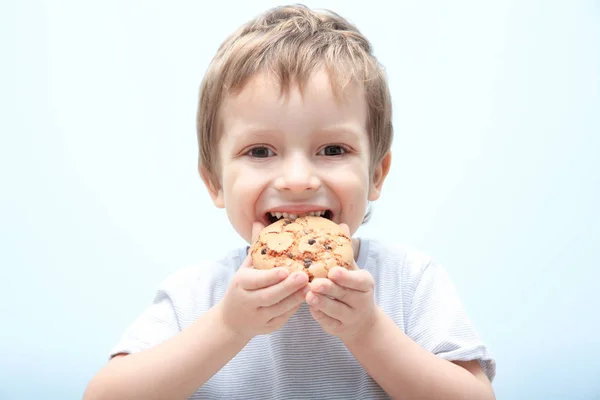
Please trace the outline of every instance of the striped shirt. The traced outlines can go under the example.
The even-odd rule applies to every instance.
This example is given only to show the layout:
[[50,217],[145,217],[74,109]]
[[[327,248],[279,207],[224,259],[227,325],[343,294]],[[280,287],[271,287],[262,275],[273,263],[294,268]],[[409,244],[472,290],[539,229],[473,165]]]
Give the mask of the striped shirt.
[[[339,339],[324,332],[311,315],[304,302],[301,307],[280,330],[268,335],[257,335],[232,359],[194,394],[191,399],[384,399],[390,398],[365,371]],[[491,381],[495,374],[495,363],[473,327],[446,271],[430,258],[414,250],[369,239],[362,239],[357,265],[370,272],[375,282],[374,301],[411,339],[441,358],[454,361],[478,360]],[[151,305],[131,324],[110,354],[139,352],[155,345],[175,335],[202,315],[222,298],[233,276],[246,256],[246,248],[240,248],[232,251],[222,259],[214,263],[177,271],[162,282]]]

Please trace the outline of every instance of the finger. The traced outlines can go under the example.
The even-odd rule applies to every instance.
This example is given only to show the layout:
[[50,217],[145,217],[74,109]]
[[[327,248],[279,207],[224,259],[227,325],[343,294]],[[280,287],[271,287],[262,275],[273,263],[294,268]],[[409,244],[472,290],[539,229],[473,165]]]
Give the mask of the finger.
[[283,314],[273,318],[269,320],[267,324],[273,326],[277,326],[282,325],[290,318],[296,313],[301,306],[301,304],[300,304]]
[[302,272],[296,272],[287,277],[286,279],[276,284],[254,292],[259,306],[266,307],[274,305],[303,287],[308,283],[308,276]]
[[348,225],[344,223],[339,224],[339,225],[346,234],[347,235],[350,237],[351,237],[350,230]]
[[340,326],[341,322],[327,315],[321,311],[317,309],[311,307],[310,310],[311,314],[316,321],[319,322],[322,327],[328,330],[334,330]]
[[260,222],[257,221],[252,224],[252,236],[251,234],[252,239],[252,243],[253,243],[257,240],[261,230],[266,226]]
[[333,267],[328,274],[328,278],[338,285],[350,289],[362,292],[368,292],[373,290],[374,286],[374,282],[373,278],[369,272],[365,270],[349,271],[341,267]]
[[344,321],[349,319],[353,311],[348,305],[334,299],[331,299],[325,296],[311,292],[306,295],[306,300],[310,307],[321,311],[328,316],[340,321]]
[[240,269],[243,268],[253,268],[251,254],[250,256],[249,252],[243,261],[240,267]]
[[[252,224],[251,243],[252,246],[256,241],[257,240],[261,230],[265,227],[264,226],[261,222],[257,221]],[[249,252],[241,267],[248,268],[253,268],[253,266],[251,260],[251,256]]]
[[268,270],[258,270],[250,268],[239,269],[237,273],[237,280],[238,284],[243,290],[254,291],[271,287],[279,283],[288,277],[289,273],[286,269],[280,268],[276,268]]
[[[350,230],[348,225],[344,223],[341,223],[340,226],[342,229],[351,240],[352,240]],[[353,262],[349,269],[352,270],[358,270],[359,268],[355,261],[353,259]]]
[[292,309],[300,305],[304,302],[306,294],[309,290],[308,286],[305,286],[279,302],[273,305],[266,307],[259,308],[261,313],[265,313],[274,318],[285,314]]
[[344,302],[344,298],[348,295],[350,290],[337,284],[331,280],[326,278],[315,278],[310,284],[310,291],[321,294],[335,299],[339,301]]

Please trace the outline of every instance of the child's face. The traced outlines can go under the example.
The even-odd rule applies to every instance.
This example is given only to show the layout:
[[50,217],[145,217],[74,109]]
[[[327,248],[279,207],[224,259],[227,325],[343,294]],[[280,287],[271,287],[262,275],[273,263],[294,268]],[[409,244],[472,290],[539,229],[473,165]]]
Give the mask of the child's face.
[[297,215],[327,211],[325,216],[337,223],[347,223],[352,234],[358,229],[364,217],[368,203],[377,199],[389,165],[389,155],[370,172],[369,139],[367,128],[367,106],[362,89],[355,87],[347,88],[342,102],[338,102],[334,96],[326,73],[315,73],[307,83],[302,97],[297,87],[292,86],[287,97],[281,96],[279,85],[266,75],[260,75],[250,80],[239,94],[226,98],[220,110],[221,129],[218,150],[220,186],[211,185],[202,174],[217,207],[224,207],[234,228],[246,241],[251,242],[252,222],[259,221],[267,225],[277,217],[274,213],[285,213]]

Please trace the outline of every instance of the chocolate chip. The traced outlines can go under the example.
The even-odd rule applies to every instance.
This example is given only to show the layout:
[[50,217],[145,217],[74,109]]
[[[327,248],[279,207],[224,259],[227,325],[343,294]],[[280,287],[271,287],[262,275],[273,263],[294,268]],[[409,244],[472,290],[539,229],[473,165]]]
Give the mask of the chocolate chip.
[[331,250],[331,247],[328,245],[326,245],[324,246],[325,250]]
[[292,221],[290,220],[285,220],[284,223],[286,225],[290,224]]
[[315,240],[311,238],[311,239],[308,240],[308,244],[311,245],[312,245],[317,242]]
[[312,260],[307,258],[307,259],[304,260],[304,264],[305,268],[307,268],[312,264]]
[[261,254],[265,255],[267,253],[267,249],[265,248],[264,247],[261,251]]
[[291,258],[293,258],[293,253],[289,252],[291,253],[288,253],[288,257]]

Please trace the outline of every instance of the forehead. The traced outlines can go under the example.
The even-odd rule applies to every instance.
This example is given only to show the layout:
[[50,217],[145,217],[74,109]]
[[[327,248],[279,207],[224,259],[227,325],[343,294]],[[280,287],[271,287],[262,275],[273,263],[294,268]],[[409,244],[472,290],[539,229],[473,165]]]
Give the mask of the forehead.
[[282,87],[278,78],[266,73],[258,74],[249,79],[241,89],[227,94],[224,98],[219,115],[220,134],[237,135],[249,129],[291,132],[326,129],[338,126],[343,126],[359,133],[367,134],[367,124],[368,108],[363,87],[352,82],[339,90],[332,83],[326,71],[315,71],[306,81],[300,84],[293,82],[287,87]]

